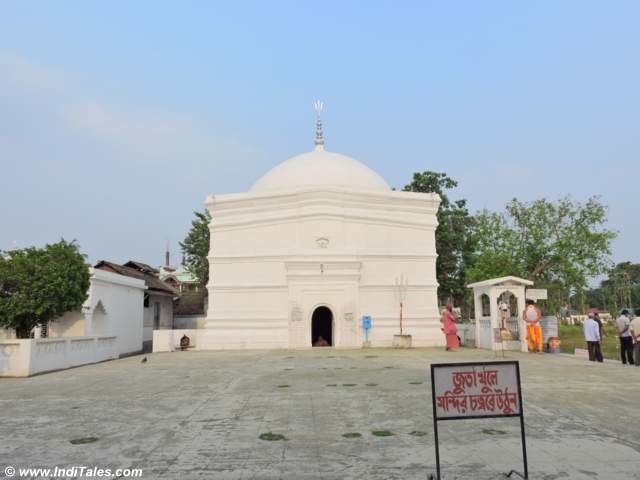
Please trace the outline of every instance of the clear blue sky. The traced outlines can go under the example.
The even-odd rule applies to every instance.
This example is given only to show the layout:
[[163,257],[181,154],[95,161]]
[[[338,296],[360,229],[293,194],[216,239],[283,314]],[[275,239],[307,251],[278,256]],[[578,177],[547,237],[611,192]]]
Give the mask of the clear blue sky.
[[0,249],[44,244],[61,238],[77,239],[92,261],[137,259],[159,265],[168,239],[177,260],[177,244],[189,227],[193,210],[201,209],[206,194],[244,191],[271,166],[313,147],[314,125],[313,99],[324,99],[326,148],[355,157],[381,173],[391,185],[402,187],[416,170],[445,171],[461,183],[455,194],[468,199],[472,209],[500,209],[514,195],[525,200],[569,194],[580,200],[597,193],[609,207],[610,227],[620,232],[613,251],[613,259],[638,261],[640,153],[640,1],[460,2],[309,2],[2,1],[0,7]]

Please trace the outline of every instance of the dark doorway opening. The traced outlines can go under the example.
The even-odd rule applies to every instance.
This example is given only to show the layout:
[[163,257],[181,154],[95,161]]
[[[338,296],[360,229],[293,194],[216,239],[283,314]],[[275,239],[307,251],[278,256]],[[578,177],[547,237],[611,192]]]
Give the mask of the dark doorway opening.
[[313,346],[332,346],[333,344],[332,332],[333,316],[331,310],[325,306],[321,306],[316,308],[312,316],[312,335],[311,337]]

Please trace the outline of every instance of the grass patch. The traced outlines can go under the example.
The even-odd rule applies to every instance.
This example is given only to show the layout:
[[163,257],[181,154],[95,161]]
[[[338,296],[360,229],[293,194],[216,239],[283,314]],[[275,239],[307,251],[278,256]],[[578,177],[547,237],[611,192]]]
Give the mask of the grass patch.
[[507,433],[506,431],[488,428],[484,428],[483,430],[482,428],[482,433],[489,435],[503,435]]
[[86,444],[93,443],[99,440],[99,438],[95,437],[82,437],[78,438],[69,440],[70,443],[74,445],[81,445]]
[[330,387],[337,387],[337,384],[328,384],[325,386]]
[[333,369],[337,370],[341,370],[343,368],[341,367],[336,367]]
[[280,384],[282,385],[277,385],[277,388],[288,388],[291,386],[287,384]]
[[363,358],[377,358],[377,355],[367,355]]
[[424,382],[409,382],[409,384],[414,385],[420,385]]
[[364,385],[367,385],[365,386],[374,387],[379,385],[376,383],[368,383]]
[[395,367],[391,366],[386,366],[383,368],[387,369],[391,369]]
[[270,432],[268,432],[260,434],[258,438],[265,441],[286,441],[288,440],[284,435]]
[[348,432],[350,433],[345,433],[341,435],[344,436],[342,437],[351,439],[352,438],[359,438],[363,435],[357,432]]
[[342,384],[342,386],[347,387],[357,386],[356,385],[358,384],[348,383],[344,383],[346,384]]
[[[561,340],[561,344],[560,348],[562,353],[566,353],[573,354],[575,348],[587,349],[587,345],[584,337],[582,325],[559,325],[559,335]],[[603,327],[603,339],[601,343],[601,350],[604,358],[619,360],[620,356],[619,342],[618,337],[613,324],[605,324]]]
[[293,370],[293,368],[286,368],[283,370]]
[[415,430],[411,432],[408,434],[414,436],[419,437],[426,436],[427,434],[427,432],[421,431],[415,431]]
[[387,437],[395,435],[390,431],[386,430],[375,430],[371,432],[373,434],[372,435],[380,437]]

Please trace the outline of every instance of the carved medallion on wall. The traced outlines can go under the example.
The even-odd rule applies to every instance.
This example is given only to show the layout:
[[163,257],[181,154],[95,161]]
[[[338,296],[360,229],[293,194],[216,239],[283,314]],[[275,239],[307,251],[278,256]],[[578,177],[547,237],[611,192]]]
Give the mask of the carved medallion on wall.
[[354,307],[353,302],[350,302],[350,301],[345,303],[343,307],[344,315],[344,319],[347,321],[352,321],[354,318]]
[[298,322],[302,321],[303,317],[302,309],[296,303],[292,303],[291,306],[291,321],[294,322]]
[[327,248],[330,241],[329,240],[327,237],[318,237],[316,240],[317,245],[321,248]]

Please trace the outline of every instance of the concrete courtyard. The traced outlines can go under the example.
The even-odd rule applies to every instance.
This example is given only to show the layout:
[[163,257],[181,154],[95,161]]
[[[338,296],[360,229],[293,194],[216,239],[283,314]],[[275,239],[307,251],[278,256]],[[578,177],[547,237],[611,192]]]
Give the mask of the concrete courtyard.
[[[115,468],[142,467],[144,479],[424,479],[436,469],[428,364],[432,362],[495,360],[491,352],[465,348],[451,354],[439,349],[392,350],[388,349],[350,350],[316,349],[303,351],[184,352],[148,355],[146,364],[138,356],[22,379],[0,379],[0,479],[9,464],[16,468],[84,465]],[[521,361],[530,479],[640,479],[640,369],[614,363],[596,364],[564,356],[507,353],[506,358]],[[481,479],[500,478],[511,469],[522,470],[518,419],[446,421],[439,423],[443,479]],[[258,436],[269,432],[286,436],[286,440],[264,441]],[[97,438],[93,443],[71,444],[70,439]],[[392,436],[376,436],[371,432],[387,430]]]

